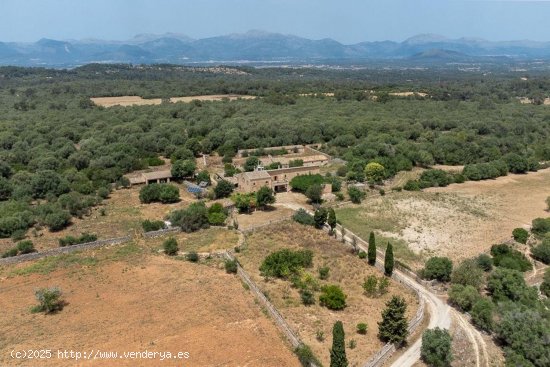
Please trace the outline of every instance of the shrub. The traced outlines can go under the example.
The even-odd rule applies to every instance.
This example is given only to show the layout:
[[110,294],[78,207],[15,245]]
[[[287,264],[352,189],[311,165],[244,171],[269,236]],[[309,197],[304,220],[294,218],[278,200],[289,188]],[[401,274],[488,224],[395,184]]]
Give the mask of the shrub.
[[448,172],[438,169],[429,169],[421,173],[420,182],[422,182],[422,186],[427,187],[443,187],[447,186],[453,182],[452,176]]
[[324,280],[328,279],[330,270],[331,269],[327,266],[325,266],[318,269],[319,274],[319,278],[323,280]]
[[493,267],[493,263],[492,259],[489,255],[485,254],[481,254],[477,257],[476,261],[479,268],[486,272],[487,272],[491,271]]
[[449,296],[449,302],[457,307],[461,310],[465,312],[469,312],[473,306],[481,297],[479,294],[477,289],[470,285],[465,286],[460,284],[453,284],[448,292]]
[[424,362],[429,366],[438,367],[445,367],[450,366],[453,359],[451,348],[452,338],[447,330],[437,327],[434,329],[429,329],[424,332],[422,336],[421,357]]
[[110,193],[109,189],[105,187],[101,187],[97,190],[97,194],[100,198],[105,199],[107,199],[109,197]]
[[236,260],[226,260],[224,266],[225,264],[225,271],[228,273],[232,274],[236,274],[238,269],[238,264]]
[[294,251],[287,249],[283,249],[272,253],[265,258],[261,265],[259,270],[263,276],[267,277],[288,278],[292,275],[296,274],[300,269],[310,267],[312,266],[313,252],[310,250],[304,250]]
[[22,241],[17,244],[17,249],[21,254],[25,254],[34,252],[36,251],[32,242],[33,241],[27,240],[26,241]]
[[18,249],[16,248],[11,248],[3,253],[1,257],[4,258],[12,257],[17,256],[18,252]]
[[303,304],[306,305],[306,306],[315,304],[315,299],[314,295],[312,291],[308,289],[301,289],[300,292],[301,299]]
[[526,258],[524,254],[506,244],[501,244],[499,245],[493,245],[491,248],[491,254],[493,257],[493,262],[495,266],[500,267],[517,270],[523,272],[527,271],[532,269],[532,265],[530,261]]
[[198,203],[193,203],[187,208],[183,210],[178,210],[171,213],[169,217],[170,222],[174,225],[180,226],[184,232],[193,232],[205,228],[209,228],[208,215],[208,211],[204,203],[205,202],[196,202]]
[[346,296],[340,287],[336,285],[327,285],[321,288],[321,294],[319,297],[320,304],[332,310],[343,310],[346,306]]
[[369,275],[365,281],[364,282],[362,286],[366,295],[370,297],[373,297],[377,295],[377,290],[378,280],[376,276],[374,275]]
[[165,228],[166,226],[165,222],[160,220],[156,221],[146,220],[141,222],[144,232],[146,232],[157,231]]
[[452,271],[452,261],[445,257],[431,257],[426,263],[425,267],[422,272],[423,277],[430,280],[436,279],[440,281],[445,282],[449,281]]
[[380,183],[384,179],[386,174],[384,166],[376,162],[371,162],[366,165],[364,172],[365,176],[367,179],[369,183]]
[[164,253],[169,256],[173,256],[177,254],[179,250],[177,240],[174,238],[170,238],[166,240],[165,240],[163,244]]
[[364,199],[365,195],[365,193],[361,190],[354,186],[349,186],[347,191],[351,201],[356,204],[359,204]]
[[62,293],[60,289],[56,287],[50,288],[43,288],[39,289],[35,292],[35,296],[39,304],[32,308],[32,312],[43,312],[47,314],[52,313],[59,311],[63,308],[63,302],[61,299]]
[[533,248],[532,249],[531,251],[534,258],[546,264],[550,264],[550,238],[546,238],[543,242]]
[[520,243],[524,244],[526,243],[529,236],[529,235],[528,231],[522,228],[515,228],[512,233],[514,240]]
[[421,189],[418,181],[414,180],[410,180],[408,181],[407,181],[403,188],[404,190],[409,191],[420,191]]
[[320,362],[315,356],[311,350],[311,348],[305,344],[301,343],[294,351],[294,352],[297,356],[300,362],[303,367],[311,367],[311,365],[314,365],[321,366]]
[[477,302],[473,305],[470,313],[472,318],[472,322],[479,328],[488,332],[492,331],[494,326],[494,317],[495,307],[493,303],[489,299],[480,297]]
[[58,240],[61,247],[70,246],[78,244],[88,243],[93,242],[97,240],[97,236],[93,234],[84,233],[78,237],[74,237],[69,235],[65,237]]
[[46,215],[44,219],[44,224],[49,227],[50,231],[58,231],[63,229],[70,224],[71,216],[68,211],[62,210],[58,210]]
[[543,236],[547,233],[550,232],[550,217],[548,218],[537,218],[532,221],[532,225],[531,229],[532,233],[533,233],[538,236]]
[[161,185],[158,201],[162,203],[174,203],[180,201],[179,190],[176,186],[168,184]]
[[186,260],[190,262],[195,262],[195,263],[199,261],[199,256],[196,252],[192,251],[186,254]]
[[453,284],[470,285],[476,289],[480,289],[482,285],[483,279],[483,271],[479,267],[477,261],[473,259],[469,259],[464,261],[455,269],[454,269],[451,275],[451,281]]
[[219,226],[225,225],[224,224],[227,218],[225,214],[223,213],[209,213],[208,216],[208,221],[210,225]]
[[179,201],[179,190],[176,186],[169,184],[161,184],[153,183],[143,187],[140,191],[139,197],[141,202],[144,203],[160,202],[165,203],[171,203]]
[[313,175],[300,175],[295,177],[291,179],[290,184],[292,190],[303,193],[306,193],[309,188],[314,185],[322,185],[324,182],[324,177],[318,174]]
[[363,251],[361,251],[358,253],[358,257],[361,259],[363,259],[367,258],[367,253]]
[[368,325],[365,323],[360,323],[356,325],[357,334],[358,333],[363,335],[367,334],[368,329]]
[[315,212],[313,217],[315,225],[315,227],[319,229],[323,228],[323,227],[326,222],[328,214],[327,209],[323,208],[318,208]]
[[515,302],[521,301],[522,302],[529,303],[538,297],[534,291],[534,288],[528,288],[521,272],[515,270],[503,268],[498,268],[493,271],[488,280],[487,288],[490,295],[491,295],[494,302],[512,301]]
[[548,297],[550,297],[550,268],[547,268],[545,272],[543,277],[543,281],[540,286],[540,289],[541,293]]
[[390,281],[389,278],[385,277],[381,277],[378,284],[378,291],[379,295],[383,295],[387,293]]
[[308,213],[307,211],[302,208],[301,208],[293,214],[293,220],[301,224],[306,225],[314,226],[315,222],[313,216]]
[[408,335],[408,323],[405,315],[407,306],[405,300],[401,297],[397,296],[393,296],[391,300],[386,303],[386,307],[382,313],[382,320],[378,323],[379,327],[378,337],[383,341],[393,343],[399,346],[405,341]]

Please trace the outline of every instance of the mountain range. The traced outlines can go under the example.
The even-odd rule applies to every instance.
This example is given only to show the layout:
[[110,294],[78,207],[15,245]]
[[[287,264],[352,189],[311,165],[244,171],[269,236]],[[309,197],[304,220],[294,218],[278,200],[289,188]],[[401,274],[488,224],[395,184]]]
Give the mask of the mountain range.
[[389,41],[367,42],[346,45],[329,38],[313,40],[292,35],[286,35],[261,31],[251,31],[244,33],[197,39],[174,33],[168,33],[160,35],[140,34],[127,41],[110,41],[94,39],[78,40],[56,40],[43,38],[34,43],[0,42],[0,65],[68,67],[91,63],[132,63],[136,64],[171,63],[178,64],[225,63],[319,63],[345,60],[350,61],[394,59],[415,60],[427,60],[447,62],[474,61],[509,59],[529,60],[534,59],[550,59],[550,42],[520,41],[504,41],[496,42],[470,38],[450,39],[442,36],[430,34],[417,35],[402,42]]

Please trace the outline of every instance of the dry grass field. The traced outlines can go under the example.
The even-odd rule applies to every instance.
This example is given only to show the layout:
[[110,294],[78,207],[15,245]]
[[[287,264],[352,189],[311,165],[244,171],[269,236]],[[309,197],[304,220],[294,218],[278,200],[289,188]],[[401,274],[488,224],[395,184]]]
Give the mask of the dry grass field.
[[[68,235],[79,236],[85,232],[97,235],[99,239],[103,239],[124,236],[130,234],[135,234],[142,231],[141,221],[146,219],[155,220],[162,220],[166,214],[173,210],[187,207],[196,198],[182,186],[174,183],[180,190],[181,201],[173,204],[163,204],[159,203],[143,204],[139,202],[139,194],[140,186],[113,191],[108,199],[99,206],[92,209],[91,215],[86,216],[81,219],[73,218],[70,226],[60,232],[51,232],[47,229],[43,229],[34,233],[32,229],[28,231],[27,235],[33,242],[38,251],[59,246],[58,239]],[[0,239],[0,253],[13,246],[12,239]],[[103,210],[106,215],[101,215]]]
[[[2,292],[0,299],[0,366],[114,366],[217,366],[298,367],[299,363],[273,322],[264,315],[250,292],[243,287],[237,277],[226,274],[221,263],[195,264],[150,253],[149,249],[133,244],[49,258],[16,266],[0,268],[0,288]],[[189,352],[190,359],[161,361],[157,359],[76,360],[55,358],[58,349],[80,351],[94,350],[123,352],[136,351]],[[35,288],[57,286],[63,290],[66,306],[61,312],[49,315],[31,313],[29,309],[36,304],[34,294]],[[9,351],[14,350],[54,349],[55,357],[49,360],[14,360],[9,358]]]
[[338,209],[337,214],[344,225],[366,238],[371,230],[381,236],[395,240],[402,251],[396,255],[405,258],[409,255],[403,250],[407,247],[416,254],[430,256],[434,254],[449,256],[456,260],[476,255],[489,249],[491,245],[510,237],[513,229],[517,227],[529,227],[533,218],[549,216],[545,209],[545,198],[550,195],[550,168],[523,175],[510,175],[492,180],[454,184],[444,188],[429,188],[422,192],[394,192],[385,196],[370,195],[362,204]]
[[[98,106],[107,107],[119,106],[152,105],[159,105],[163,102],[161,98],[145,99],[139,96],[121,96],[117,97],[94,97],[90,99]],[[183,102],[188,103],[194,100],[205,101],[220,101],[225,99],[229,100],[244,99],[255,99],[255,96],[229,94],[225,95],[205,95],[181,97],[173,97],[168,100],[172,103]]]
[[[388,293],[379,298],[368,298],[363,293],[362,284],[367,275],[383,276],[375,269],[367,265],[366,260],[359,259],[356,255],[351,254],[350,249],[324,232],[289,221],[261,229],[248,236],[244,250],[237,254],[243,267],[270,299],[294,330],[298,332],[303,341],[309,345],[325,366],[329,364],[329,350],[332,340],[332,327],[335,321],[342,320],[346,334],[346,344],[355,339],[357,346],[353,349],[347,348],[346,352],[351,366],[361,365],[384,344],[377,338],[378,327],[377,323],[381,318],[381,313],[391,296],[397,294],[404,296],[408,304],[408,317],[412,318],[418,307],[415,295],[392,280]],[[342,311],[332,311],[318,305],[318,294],[316,295],[317,304],[305,307],[301,302],[298,290],[292,287],[290,282],[278,279],[266,281],[260,274],[259,267],[265,257],[275,251],[283,248],[296,249],[310,249],[314,252],[313,268],[305,270],[318,279],[318,267],[327,266],[331,269],[328,280],[319,280],[320,285],[329,284],[339,284],[347,295],[347,307]],[[356,325],[361,322],[368,323],[368,331],[366,335],[356,333]],[[323,333],[325,339],[320,341],[317,337],[317,333]]]

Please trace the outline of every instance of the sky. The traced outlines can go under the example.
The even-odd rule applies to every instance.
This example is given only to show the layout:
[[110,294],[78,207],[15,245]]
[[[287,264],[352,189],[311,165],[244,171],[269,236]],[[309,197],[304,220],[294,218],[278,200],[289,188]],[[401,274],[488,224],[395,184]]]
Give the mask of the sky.
[[452,38],[468,37],[488,39],[494,41],[528,39],[538,41],[550,41],[550,1],[500,0],[380,0],[376,1],[366,0],[0,0],[0,41],[32,42],[44,37],[61,40],[94,38],[112,40],[128,40],[137,34],[148,33],[160,34],[168,32],[181,33],[194,38],[202,38],[233,33],[241,33],[252,29],[296,35],[312,39],[332,38],[342,43],[349,44],[365,41],[380,41],[385,40],[402,41],[417,34],[432,33]]

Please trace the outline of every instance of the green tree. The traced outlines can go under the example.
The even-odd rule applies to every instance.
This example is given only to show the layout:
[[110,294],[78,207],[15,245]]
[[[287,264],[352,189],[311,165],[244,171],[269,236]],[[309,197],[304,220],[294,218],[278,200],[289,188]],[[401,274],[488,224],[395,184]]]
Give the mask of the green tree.
[[473,305],[470,312],[474,325],[481,329],[489,332],[492,331],[494,325],[494,321],[495,305],[491,300],[484,297],[480,297]]
[[163,203],[174,203],[179,201],[180,200],[179,191],[178,187],[168,184],[163,184],[160,188],[159,197],[159,201]]
[[534,247],[533,247],[531,251],[534,258],[544,263],[545,264],[550,264],[550,238],[545,238],[541,243]]
[[177,254],[179,249],[178,246],[177,240],[174,238],[170,238],[166,240],[165,240],[163,244],[164,253],[169,256],[173,256]]
[[327,220],[327,209],[323,208],[320,208],[315,211],[314,216],[315,227],[319,229],[323,228],[324,225]]
[[169,216],[170,221],[173,225],[180,226],[184,232],[192,232],[201,229],[209,227],[208,216],[208,211],[204,203],[205,202],[199,202],[193,203],[187,208],[182,210],[177,210],[171,213]]
[[176,179],[181,179],[193,176],[196,169],[196,164],[194,160],[177,160],[172,164],[171,171],[171,175]]
[[230,196],[234,189],[234,185],[228,181],[226,180],[219,180],[215,188],[214,189],[214,194],[216,198],[224,198]]
[[339,286],[335,285],[327,285],[322,287],[321,291],[322,291],[321,295],[319,296],[319,300],[321,305],[326,307],[331,310],[340,310],[344,309],[347,305],[346,304],[346,299],[347,297]]
[[378,183],[382,182],[385,177],[385,170],[384,166],[376,162],[371,162],[366,165],[364,172],[368,182],[374,183]]
[[394,262],[393,249],[392,245],[388,241],[388,243],[385,254],[384,265],[384,271],[386,276],[391,276],[393,272],[394,266]]
[[305,193],[306,197],[313,203],[320,203],[322,202],[322,198],[323,188],[320,184],[314,184],[309,187],[308,188]]
[[434,328],[436,329],[429,329],[424,332],[422,336],[421,356],[423,360],[428,366],[435,367],[445,367],[450,366],[453,359],[451,348],[452,339],[447,329]]
[[545,272],[543,277],[543,281],[540,286],[540,289],[541,293],[548,297],[550,297],[550,268],[547,268]]
[[386,307],[382,314],[382,320],[378,323],[379,327],[379,337],[382,341],[393,343],[398,346],[404,343],[408,335],[408,323],[405,315],[407,306],[404,298],[398,296],[394,296],[386,303]]
[[473,306],[481,297],[477,289],[470,285],[465,286],[461,284],[453,284],[450,289],[448,293],[449,297],[449,302],[457,307],[461,310],[465,312],[469,312]]
[[331,229],[331,233],[333,232],[337,224],[337,221],[336,214],[333,208],[329,208],[328,213],[327,223]]
[[527,242],[529,235],[528,231],[523,228],[515,228],[512,233],[514,240],[520,243],[524,244]]
[[255,170],[256,168],[260,163],[260,162],[259,158],[255,156],[250,156],[252,157],[247,158],[243,166],[243,168],[246,172],[250,172]]
[[368,263],[373,266],[374,266],[376,262],[376,247],[375,236],[373,232],[370,232],[368,244]]
[[256,193],[256,202],[257,206],[264,209],[270,204],[276,203],[275,202],[275,196],[273,192],[273,190],[266,186],[262,186]]
[[330,350],[330,367],[348,367],[348,362],[345,349],[345,335],[343,325],[341,321],[336,321],[333,327],[333,336],[332,347]]

